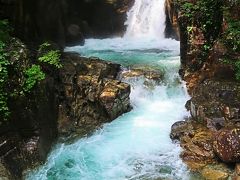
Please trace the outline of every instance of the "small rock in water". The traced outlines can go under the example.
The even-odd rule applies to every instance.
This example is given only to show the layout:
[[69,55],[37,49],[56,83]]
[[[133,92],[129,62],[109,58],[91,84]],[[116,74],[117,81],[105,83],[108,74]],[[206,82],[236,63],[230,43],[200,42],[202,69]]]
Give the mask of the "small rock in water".
[[172,172],[172,168],[169,166],[162,166],[159,171],[159,173],[164,174],[171,174]]
[[193,126],[191,124],[186,121],[179,121],[175,123],[174,123],[171,128],[171,132],[170,136],[172,140],[177,139],[179,140],[183,135],[189,134],[192,134],[193,132],[192,133],[193,129]]
[[74,160],[70,159],[69,158],[65,164],[66,167],[69,168],[73,168],[75,164]]
[[202,171],[201,172],[202,176],[207,180],[227,180],[230,175],[231,172],[230,172],[228,168],[223,165],[217,166],[219,165],[213,166],[209,165],[205,167],[204,167]]
[[122,74],[122,77],[125,78],[141,77],[142,76],[146,78],[148,80],[152,80],[158,83],[160,83],[162,81],[164,74],[164,73],[158,70],[151,69],[147,67],[139,67],[126,71],[125,70]]

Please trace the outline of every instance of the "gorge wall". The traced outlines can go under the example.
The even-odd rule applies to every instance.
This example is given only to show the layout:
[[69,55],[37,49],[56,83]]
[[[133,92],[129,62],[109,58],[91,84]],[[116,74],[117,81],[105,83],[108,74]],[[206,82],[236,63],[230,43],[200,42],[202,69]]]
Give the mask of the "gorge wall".
[[[240,103],[239,89],[240,85],[238,76],[239,70],[238,66],[240,55],[240,48],[238,40],[240,37],[240,15],[238,11],[240,5],[239,1],[209,1],[193,0],[183,1],[167,0],[166,5],[166,10],[173,30],[178,29],[179,33],[181,48],[181,68],[179,72],[183,79],[186,81],[188,90],[192,98],[187,102],[186,107],[191,113],[191,118],[185,121],[178,122],[172,126],[171,138],[179,140],[183,150],[181,157],[188,165],[192,171],[200,173],[203,178],[208,179],[226,179],[230,177],[239,179],[239,152],[240,148],[239,141],[239,125]],[[234,172],[234,166],[227,166],[223,163],[232,163],[236,166]]]
[[[128,84],[120,82],[116,77],[121,70],[120,65],[111,63],[107,63],[97,59],[85,59],[73,54],[62,54],[61,57],[63,68],[59,70],[55,69],[51,66],[42,68],[46,74],[45,80],[38,84],[33,91],[25,95],[18,95],[8,98],[8,104],[11,114],[8,121],[0,120],[0,177],[4,179],[21,179],[23,175],[24,170],[31,168],[42,162],[46,159],[48,153],[56,140],[59,136],[65,137],[86,135],[106,122],[108,122],[131,109],[129,100],[130,88]],[[9,77],[6,88],[11,90],[23,83],[25,70],[38,61],[37,59],[38,45],[46,41],[51,42],[58,48],[62,48],[67,45],[82,44],[85,37],[102,37],[116,35],[121,35],[125,29],[124,23],[126,16],[126,12],[133,2],[129,0],[119,1],[100,1],[96,0],[86,1],[67,1],[63,0],[57,1],[34,1],[22,0],[18,1],[12,0],[0,0],[0,18],[9,20],[14,30],[10,33],[17,38],[12,38],[7,46],[8,56],[10,65],[8,65]]]
[[106,0],[100,1],[96,0],[84,1],[73,0],[69,1],[63,0],[37,1],[37,2],[26,0],[0,0],[0,17],[10,19],[15,31],[15,35],[26,41],[31,41],[29,42],[37,41],[41,42],[45,40],[51,40],[63,47],[66,45],[80,44],[84,42],[84,37],[102,37],[114,35],[121,35],[125,29],[124,23],[126,18],[126,12],[132,4],[134,0],[112,0],[108,1]]

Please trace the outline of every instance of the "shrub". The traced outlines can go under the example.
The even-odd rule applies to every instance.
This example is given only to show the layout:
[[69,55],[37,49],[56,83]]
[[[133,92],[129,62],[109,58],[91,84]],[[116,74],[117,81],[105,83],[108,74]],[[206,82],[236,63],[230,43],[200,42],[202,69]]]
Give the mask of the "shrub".
[[40,66],[38,65],[32,65],[30,68],[26,69],[24,73],[25,73],[26,79],[25,83],[23,87],[24,92],[30,92],[36,84],[40,81],[45,79],[45,75],[42,71]]
[[38,50],[40,55],[41,54],[39,58],[37,59],[41,62],[49,64],[54,66],[59,69],[60,67],[61,69],[62,65],[60,62],[60,55],[61,55],[59,50],[51,50],[50,47],[51,45],[50,44],[46,42],[41,45],[40,46],[39,50]]

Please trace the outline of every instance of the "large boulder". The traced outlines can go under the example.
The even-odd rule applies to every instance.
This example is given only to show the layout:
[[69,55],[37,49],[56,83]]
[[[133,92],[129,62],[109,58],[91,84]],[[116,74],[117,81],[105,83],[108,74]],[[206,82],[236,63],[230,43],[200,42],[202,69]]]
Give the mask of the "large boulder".
[[216,132],[214,143],[214,151],[222,161],[229,163],[230,162],[239,162],[240,160],[240,128],[238,127],[228,127],[221,130],[217,133]]
[[120,71],[120,65],[92,58],[83,58],[76,54],[66,53],[63,58],[64,65],[60,72],[60,77],[63,82],[63,90],[62,94],[65,94],[64,101],[61,103],[60,108],[59,132],[64,134],[68,134],[72,131],[85,134],[99,126],[103,123],[108,122],[116,118],[123,113],[127,112],[131,109],[129,96],[130,92],[130,86],[116,79]]

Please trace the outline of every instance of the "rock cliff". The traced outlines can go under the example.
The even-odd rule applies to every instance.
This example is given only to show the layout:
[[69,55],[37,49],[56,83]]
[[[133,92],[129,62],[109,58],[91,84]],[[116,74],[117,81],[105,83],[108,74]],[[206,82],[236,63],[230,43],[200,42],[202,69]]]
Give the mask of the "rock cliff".
[[[192,98],[186,103],[186,107],[191,113],[190,120],[179,122],[173,125],[171,136],[174,139],[179,139],[183,150],[181,157],[188,165],[191,170],[200,173],[206,179],[227,179],[228,177],[239,178],[237,170],[239,159],[238,153],[240,148],[238,136],[239,136],[239,103],[240,99],[239,92],[238,70],[239,48],[238,42],[234,39],[239,36],[239,26],[237,26],[240,20],[240,16],[236,9],[239,8],[239,1],[203,1],[199,0],[195,1],[191,0],[185,1],[175,1],[167,0],[166,4],[166,8],[172,27],[178,26],[181,46],[181,69],[179,72],[182,77],[187,83],[188,91]],[[231,166],[227,166],[222,162],[227,163],[231,162],[237,165],[235,173]]]
[[134,0],[114,0],[110,1],[106,0],[101,1],[97,0],[82,1],[74,0],[69,1],[65,0],[45,0],[41,1],[19,0],[0,0],[0,17],[4,19],[5,18],[10,20],[14,28],[16,35],[23,40],[32,42],[37,41],[41,42],[45,40],[51,40],[63,47],[66,45],[70,46],[84,43],[84,37],[97,37],[112,36],[117,34],[120,35],[124,32],[125,28],[124,24],[126,17],[126,12],[132,4]]
[[[116,118],[122,114],[131,110],[130,101],[130,86],[118,80],[118,74],[121,70],[120,65],[103,61],[99,59],[92,59],[82,58],[75,54],[67,53],[62,55],[62,63],[63,67],[59,70],[48,69],[48,75],[45,80],[40,83],[32,92],[24,96],[20,95],[9,98],[9,106],[11,113],[10,119],[0,125],[0,145],[1,173],[7,177],[11,175],[13,179],[21,179],[24,170],[34,167],[45,160],[48,153],[58,137],[71,138],[78,136],[82,136],[91,133],[94,129],[99,128],[102,124],[110,121]],[[22,48],[20,49],[23,54],[18,59],[18,64],[23,63],[28,64],[30,59],[27,48],[23,44],[19,43]],[[15,80],[8,84],[15,83]]]

